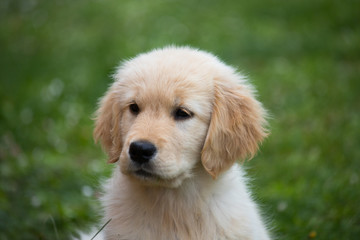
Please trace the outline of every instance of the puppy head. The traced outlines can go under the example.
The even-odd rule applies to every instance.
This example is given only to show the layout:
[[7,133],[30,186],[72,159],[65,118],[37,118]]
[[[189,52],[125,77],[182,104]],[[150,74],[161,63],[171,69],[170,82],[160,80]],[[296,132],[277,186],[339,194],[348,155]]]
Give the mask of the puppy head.
[[179,186],[183,180],[192,176],[192,170],[202,164],[205,170],[214,177],[229,168],[236,159],[254,155],[257,149],[257,145],[266,134],[263,126],[265,122],[263,109],[253,96],[252,91],[241,77],[215,57],[207,53],[188,48],[169,47],[140,55],[133,59],[122,64],[115,74],[115,81],[101,101],[97,114],[94,135],[96,140],[100,140],[105,150],[109,154],[109,163],[119,162],[122,173],[145,184],[173,187]]

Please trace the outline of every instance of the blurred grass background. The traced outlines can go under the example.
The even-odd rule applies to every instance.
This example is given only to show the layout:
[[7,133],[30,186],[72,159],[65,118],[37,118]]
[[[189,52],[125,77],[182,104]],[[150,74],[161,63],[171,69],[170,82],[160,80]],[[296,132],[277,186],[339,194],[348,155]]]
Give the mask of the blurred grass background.
[[358,239],[360,235],[360,50],[360,3],[356,0],[335,1],[331,0],[251,0],[199,1],[181,0],[107,0],[1,0],[0,5],[0,94],[1,104],[0,127],[0,239],[68,239],[76,230],[89,228],[98,218],[96,197],[99,179],[110,174],[111,167],[105,163],[105,156],[92,139],[93,122],[91,118],[99,98],[111,82],[110,75],[120,60],[132,57],[138,53],[173,43],[179,45],[189,45],[210,51],[248,75],[259,92],[259,97],[272,116],[270,123],[272,134],[265,142],[259,155],[246,165],[253,180],[254,195],[261,204],[264,214],[268,216],[274,235],[279,239]]

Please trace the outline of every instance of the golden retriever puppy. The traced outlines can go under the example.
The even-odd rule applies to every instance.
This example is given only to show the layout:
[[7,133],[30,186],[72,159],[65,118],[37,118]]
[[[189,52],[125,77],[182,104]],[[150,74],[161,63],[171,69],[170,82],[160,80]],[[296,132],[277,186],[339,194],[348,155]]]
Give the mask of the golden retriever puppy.
[[94,133],[95,139],[100,141],[109,157],[108,163],[117,163],[112,176],[105,185],[105,193],[102,201],[105,212],[104,222],[111,220],[103,231],[105,239],[152,240],[172,240],[201,239],[205,240],[226,239],[270,239],[257,208],[247,189],[243,170],[236,160],[251,158],[256,152],[259,144],[267,134],[265,127],[265,112],[261,105],[254,97],[253,89],[244,77],[209,53],[187,47],[175,47],[171,46],[142,54],[121,64],[114,76],[115,80],[101,101],[97,113]]

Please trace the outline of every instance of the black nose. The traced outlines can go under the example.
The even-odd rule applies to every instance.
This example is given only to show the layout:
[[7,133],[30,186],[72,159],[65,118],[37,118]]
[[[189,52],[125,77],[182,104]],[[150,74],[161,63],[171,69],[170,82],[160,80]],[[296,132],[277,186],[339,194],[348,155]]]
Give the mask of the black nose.
[[137,163],[141,164],[149,162],[150,160],[155,154],[157,150],[155,146],[151,143],[146,141],[135,141],[130,144],[129,153],[131,160]]

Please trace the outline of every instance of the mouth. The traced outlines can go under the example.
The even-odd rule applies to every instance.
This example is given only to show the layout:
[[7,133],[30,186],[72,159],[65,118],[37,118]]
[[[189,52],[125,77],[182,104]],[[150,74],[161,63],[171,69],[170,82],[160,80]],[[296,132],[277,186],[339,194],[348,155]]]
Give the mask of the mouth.
[[155,176],[155,175],[149,172],[142,169],[140,169],[134,172],[136,176],[138,176],[144,178],[154,178]]
[[153,186],[153,185],[166,187],[175,188],[179,186],[183,181],[184,179],[189,177],[190,175],[185,173],[172,177],[165,177],[153,171],[141,168],[142,169],[138,169],[128,172],[129,175],[135,178],[144,184]]

